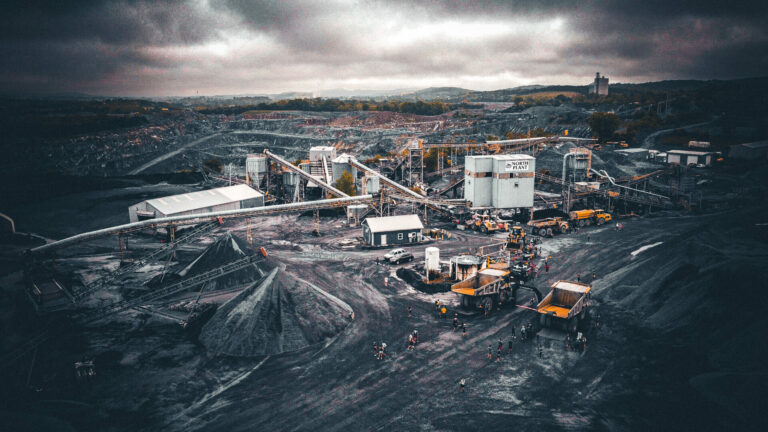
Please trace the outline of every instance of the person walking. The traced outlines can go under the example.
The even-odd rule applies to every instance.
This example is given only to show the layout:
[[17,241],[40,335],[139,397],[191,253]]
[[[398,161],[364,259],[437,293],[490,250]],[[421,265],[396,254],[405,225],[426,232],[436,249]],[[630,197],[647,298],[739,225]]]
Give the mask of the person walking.
[[457,331],[458,327],[458,319],[459,318],[455,317],[453,319],[453,330],[454,332]]
[[545,273],[548,273],[550,268],[550,266],[548,262],[546,262],[545,265]]
[[514,336],[513,336],[509,339],[508,344],[508,353],[510,354],[512,353],[513,345]]
[[492,349],[491,345],[488,345],[488,347],[487,358],[490,359],[492,358]]
[[596,280],[596,274],[593,270],[592,275],[592,281]]
[[460,391],[462,394],[465,390],[465,384],[466,382],[464,377],[462,377],[459,382],[460,387]]
[[503,349],[503,343],[501,339],[499,339],[497,349],[498,353],[501,353]]
[[408,317],[412,317],[412,307],[410,306],[409,305],[407,309],[408,313]]
[[461,327],[462,331],[462,337],[465,338],[466,338],[467,334],[466,330],[466,326],[465,323],[462,323]]
[[577,282],[580,282],[580,274],[577,274]]

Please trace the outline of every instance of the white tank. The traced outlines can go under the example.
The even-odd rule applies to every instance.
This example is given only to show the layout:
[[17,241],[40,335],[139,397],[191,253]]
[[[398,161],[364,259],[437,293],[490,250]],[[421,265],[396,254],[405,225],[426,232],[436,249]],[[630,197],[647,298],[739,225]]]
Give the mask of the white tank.
[[439,248],[435,247],[429,247],[425,249],[425,268],[427,272],[440,272]]

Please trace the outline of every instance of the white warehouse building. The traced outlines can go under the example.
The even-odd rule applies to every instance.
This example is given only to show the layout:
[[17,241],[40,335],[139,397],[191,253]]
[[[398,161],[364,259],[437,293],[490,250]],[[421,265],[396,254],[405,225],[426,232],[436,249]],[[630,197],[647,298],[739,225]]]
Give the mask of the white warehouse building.
[[156,218],[175,216],[199,214],[228,210],[233,210],[245,208],[259,207],[264,205],[264,196],[247,185],[237,185],[151,199],[129,206],[129,217],[131,222]]
[[533,208],[535,175],[535,158],[529,155],[521,154],[512,154],[510,155],[500,155],[466,156],[465,164],[464,198],[470,202],[472,208],[486,207],[505,208]]

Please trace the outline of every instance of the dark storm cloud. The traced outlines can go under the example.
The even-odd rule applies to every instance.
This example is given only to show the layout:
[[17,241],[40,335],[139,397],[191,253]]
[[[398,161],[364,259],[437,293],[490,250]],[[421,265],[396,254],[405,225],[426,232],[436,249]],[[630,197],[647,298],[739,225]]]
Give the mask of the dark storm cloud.
[[80,91],[105,94],[151,95],[156,94],[266,92],[288,90],[315,91],[333,87],[381,88],[453,85],[487,89],[534,83],[586,84],[597,69],[609,75],[614,82],[678,78],[731,78],[764,74],[768,63],[768,2],[664,1],[562,1],[558,0],[502,1],[459,0],[449,1],[248,1],[244,0],[146,1],[89,0],[73,2],[37,0],[0,5],[0,91]]

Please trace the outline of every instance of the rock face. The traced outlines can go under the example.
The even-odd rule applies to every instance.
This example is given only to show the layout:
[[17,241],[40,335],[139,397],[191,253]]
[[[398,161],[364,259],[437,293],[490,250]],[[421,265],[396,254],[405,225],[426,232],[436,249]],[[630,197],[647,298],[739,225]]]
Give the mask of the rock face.
[[314,286],[296,279],[277,266],[264,279],[250,287],[220,307],[208,323],[204,326],[199,339],[210,351],[227,355],[246,357],[250,356],[271,355],[298,350],[332,337],[344,329],[352,319],[352,310],[346,303]]

